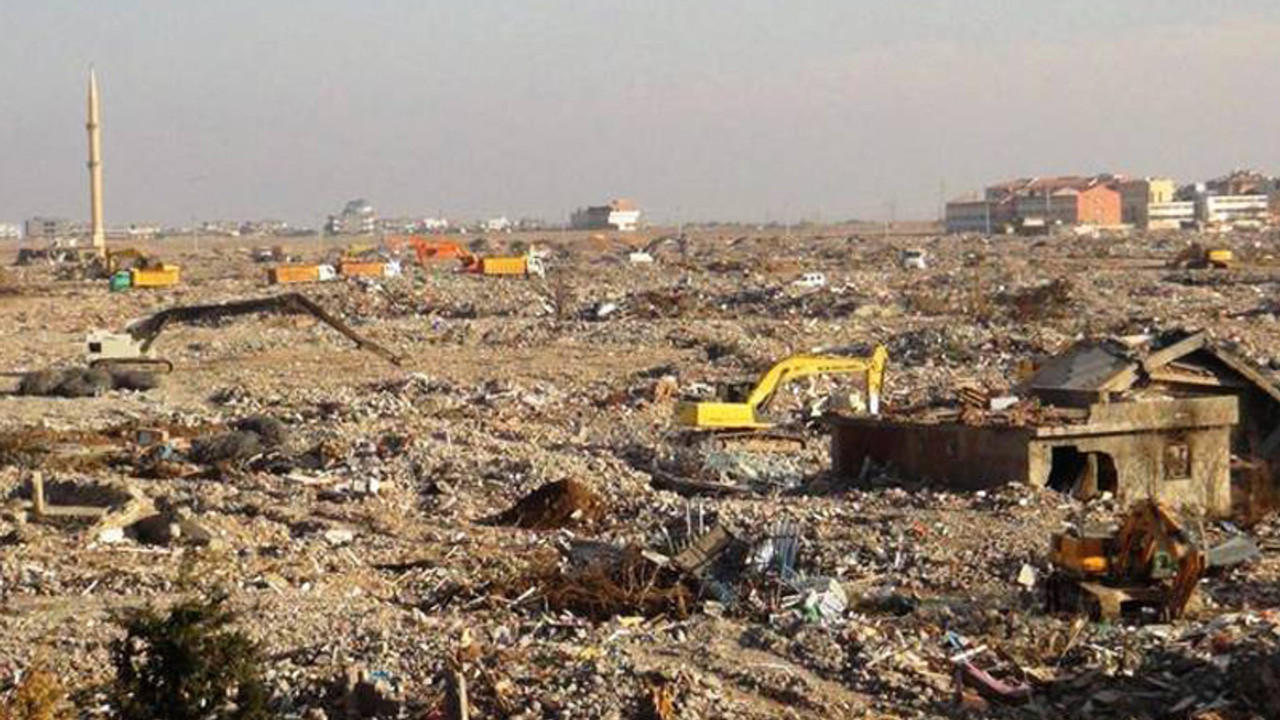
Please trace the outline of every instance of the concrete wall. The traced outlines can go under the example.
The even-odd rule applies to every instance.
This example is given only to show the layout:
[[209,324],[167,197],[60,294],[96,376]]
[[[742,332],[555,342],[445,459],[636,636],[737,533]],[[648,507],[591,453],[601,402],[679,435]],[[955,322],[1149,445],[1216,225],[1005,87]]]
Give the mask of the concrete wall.
[[[930,424],[841,417],[832,419],[832,471],[838,477],[857,478],[868,458],[877,464],[890,465],[905,477],[930,481],[961,490],[978,490],[1020,481],[1046,487],[1053,476],[1061,485],[1062,475],[1054,475],[1054,448],[1063,448],[1059,460],[1063,469],[1083,460],[1091,470],[1074,476],[1060,489],[1065,492],[1081,490],[1087,495],[1110,490],[1123,504],[1151,496],[1174,506],[1194,506],[1214,515],[1227,515],[1231,508],[1231,429],[1238,421],[1237,398],[1229,396],[1091,405],[1088,424],[1027,427],[969,426],[956,423]],[[1186,472],[1171,471],[1184,457]]]
[[1029,431],[1017,428],[973,427],[955,424],[917,424],[888,422],[859,418],[840,418],[832,423],[832,470],[837,476],[857,478],[867,457],[877,464],[890,464],[905,476],[932,481],[959,489],[972,490],[996,487],[1011,482],[1025,482],[1029,472]]
[[1076,223],[1103,226],[1112,226],[1121,224],[1122,218],[1121,198],[1120,194],[1115,188],[1104,185],[1098,185],[1082,191],[1078,196],[1077,215]]
[[[1104,435],[1090,435],[1034,440],[1029,449],[1029,474],[1026,480],[1036,486],[1046,486],[1052,470],[1053,448],[1058,447],[1073,447],[1081,453],[1101,453],[1111,458],[1115,465],[1116,477],[1115,497],[1124,505],[1150,496],[1174,506],[1194,506],[1214,515],[1228,515],[1231,509],[1230,484],[1230,427],[1218,427],[1183,431],[1154,431]],[[1166,450],[1171,445],[1185,445],[1188,451],[1190,471],[1185,477],[1175,477],[1166,466]]]

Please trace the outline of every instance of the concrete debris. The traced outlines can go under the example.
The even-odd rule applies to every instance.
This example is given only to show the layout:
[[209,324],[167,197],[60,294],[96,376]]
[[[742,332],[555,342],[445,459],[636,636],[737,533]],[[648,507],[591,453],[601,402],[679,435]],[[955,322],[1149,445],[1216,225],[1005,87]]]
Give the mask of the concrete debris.
[[[1280,483],[1280,403],[1268,388],[1280,365],[1275,232],[1199,237],[1064,238],[884,236],[880,226],[705,227],[651,246],[643,236],[486,233],[484,254],[520,256],[512,240],[550,248],[546,281],[455,273],[455,262],[403,263],[401,276],[315,283],[315,301],[363,337],[405,353],[403,368],[346,349],[314,315],[251,312],[257,320],[168,323],[159,344],[176,369],[154,390],[82,369],[12,377],[0,414],[0,704],[41,646],[87,715],[100,714],[92,690],[110,681],[111,610],[126,605],[166,607],[187,592],[225,591],[238,628],[261,645],[272,716],[295,718],[393,717],[656,718],[1068,718],[1084,720],[1271,717],[1280,713]],[[1182,618],[1098,622],[1073,612],[1047,612],[1051,533],[1111,527],[1146,489],[1193,498],[1178,514],[1207,563]],[[271,293],[247,249],[263,241],[203,238],[163,250],[184,268],[182,288],[110,295],[105,287],[61,280],[43,264],[14,269],[23,292],[0,304],[1,351],[9,368],[66,368],[74,340],[99,327],[124,328],[180,301],[204,308]],[[887,346],[891,361],[880,401],[884,421],[929,429],[862,440],[892,453],[833,468],[828,421],[868,402],[860,377],[807,378],[780,386],[767,408],[778,433],[689,446],[670,421],[679,400],[709,400],[786,356],[855,344]],[[1190,240],[1233,249],[1233,267],[1201,270],[1163,267]],[[335,245],[332,238],[280,238],[284,255],[313,266]],[[994,436],[1022,438],[1017,462],[973,460]],[[40,471],[45,507],[35,510],[31,473]],[[792,286],[803,273],[822,273],[825,287]],[[643,247],[656,263],[628,262]],[[918,248],[927,263],[903,263]]]
[[113,390],[148,391],[159,387],[160,381],[156,374],[139,370],[92,368],[73,368],[61,370],[40,370],[23,375],[19,382],[18,394],[30,396],[52,396],[68,398],[96,397]]
[[1028,589],[1032,589],[1036,586],[1038,574],[1035,568],[1031,565],[1027,564],[1023,564],[1019,570],[1015,582],[1019,585]]
[[263,449],[262,438],[254,432],[240,431],[231,431],[193,439],[189,455],[192,461],[203,464],[213,464],[227,462],[245,461],[261,453]]

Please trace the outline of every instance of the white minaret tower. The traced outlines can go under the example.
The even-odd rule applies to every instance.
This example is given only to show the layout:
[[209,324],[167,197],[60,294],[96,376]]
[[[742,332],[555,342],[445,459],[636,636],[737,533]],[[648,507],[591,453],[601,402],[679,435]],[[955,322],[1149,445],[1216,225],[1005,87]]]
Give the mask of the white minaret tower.
[[104,256],[106,250],[105,237],[105,228],[103,220],[100,116],[98,87],[94,70],[91,65],[88,90],[88,118],[86,127],[88,134],[88,163],[90,187],[91,237],[95,252]]

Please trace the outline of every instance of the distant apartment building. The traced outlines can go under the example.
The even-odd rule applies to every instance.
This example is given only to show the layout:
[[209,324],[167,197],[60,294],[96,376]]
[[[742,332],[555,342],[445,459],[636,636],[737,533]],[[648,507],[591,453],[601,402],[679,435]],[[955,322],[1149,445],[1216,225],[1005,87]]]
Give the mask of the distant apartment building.
[[31,241],[51,241],[77,238],[85,233],[83,226],[61,218],[33,217],[24,222],[24,237]]
[[[1170,221],[1182,222],[1180,213],[1187,209],[1182,207],[1172,208],[1168,205],[1174,202],[1177,188],[1173,179],[1148,177],[1123,180],[1118,185],[1122,208],[1121,223],[1143,229],[1177,229],[1181,224],[1170,225]],[[1157,210],[1158,221],[1156,225],[1152,225],[1151,210],[1154,206]]]
[[1195,203],[1199,220],[1205,227],[1214,229],[1251,228],[1260,228],[1269,224],[1271,218],[1269,194],[1233,195],[1222,195],[1202,194]]
[[486,219],[480,223],[481,230],[487,232],[510,232],[514,229],[514,225],[510,219],[505,216],[499,216]]
[[159,225],[151,224],[131,224],[126,226],[110,226],[104,229],[105,237],[110,240],[126,240],[153,239],[162,233]]
[[1196,223],[1196,203],[1192,201],[1175,201],[1152,203],[1147,206],[1145,224],[1140,224],[1136,226],[1148,230],[1174,230],[1193,227]]
[[16,240],[22,238],[22,233],[20,225],[15,223],[0,222],[0,240]]
[[377,231],[377,217],[373,207],[366,199],[356,199],[348,202],[339,214],[329,216],[325,226],[326,232],[332,235],[353,235],[372,234]]
[[994,221],[992,210],[992,203],[986,200],[957,200],[947,203],[945,210],[945,223],[947,232],[955,234],[966,233],[974,233],[991,234],[999,224]]
[[226,220],[202,221],[198,229],[201,234],[205,235],[229,237],[240,237],[242,224],[240,221]]
[[946,204],[946,222],[949,232],[983,232],[1004,233],[1018,231],[1048,231],[1051,227],[1084,225],[1113,226],[1121,224],[1122,206],[1117,178],[1109,174],[1089,177],[1071,176],[1018,179],[990,186],[985,189],[983,200],[959,200]]
[[625,232],[635,231],[638,227],[641,212],[631,201],[623,199],[614,199],[608,205],[580,208],[572,214],[570,224],[573,229],[586,230],[615,230]]
[[286,235],[290,233],[291,229],[288,223],[280,220],[265,219],[263,220],[253,220],[240,223],[239,232],[240,236],[271,236]]
[[1233,196],[1268,195],[1275,189],[1275,181],[1271,178],[1254,170],[1244,169],[1236,169],[1227,174],[1204,183],[1204,190],[1208,195]]

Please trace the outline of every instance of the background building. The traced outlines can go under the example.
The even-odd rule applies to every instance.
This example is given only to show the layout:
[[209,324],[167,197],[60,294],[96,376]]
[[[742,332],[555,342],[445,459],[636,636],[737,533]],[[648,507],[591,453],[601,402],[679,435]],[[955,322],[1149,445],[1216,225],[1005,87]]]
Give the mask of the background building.
[[330,215],[326,223],[325,229],[328,234],[339,235],[353,235],[372,234],[377,231],[377,217],[373,207],[366,199],[356,199],[348,202],[339,215]]
[[947,203],[945,211],[946,232],[951,233],[975,233],[990,234],[996,226],[993,222],[991,202],[984,200],[958,200]]
[[1018,179],[986,187],[983,201],[959,200],[948,203],[946,209],[947,227],[950,232],[984,232],[1003,233],[1019,230],[1047,230],[1054,226],[1115,226],[1121,224],[1122,212],[1121,196],[1118,188],[1119,178],[1111,175],[1100,175],[1091,177],[1071,176]]
[[593,230],[607,230],[611,229],[625,232],[636,231],[642,213],[631,201],[623,199],[614,199],[607,205],[581,208],[574,212],[571,218],[571,225],[572,229]]
[[1275,180],[1259,172],[1248,169],[1237,169],[1221,177],[1210,180],[1205,183],[1205,189],[1208,194],[1223,196],[1269,195],[1275,188]]
[[1198,220],[1210,229],[1261,228],[1270,223],[1270,197],[1265,194],[1237,195],[1219,195],[1203,194],[1196,202]]
[[1154,206],[1161,206],[1161,224],[1167,223],[1169,215],[1177,212],[1164,206],[1174,201],[1177,188],[1172,179],[1147,177],[1125,180],[1119,183],[1118,188],[1121,195],[1122,213],[1121,219],[1122,223],[1145,229],[1151,228],[1150,210]]
[[61,218],[33,217],[24,222],[24,237],[30,241],[50,241],[74,238],[84,234],[84,228],[80,225]]
[[20,239],[22,235],[20,226],[16,223],[0,222],[0,240],[13,240]]

